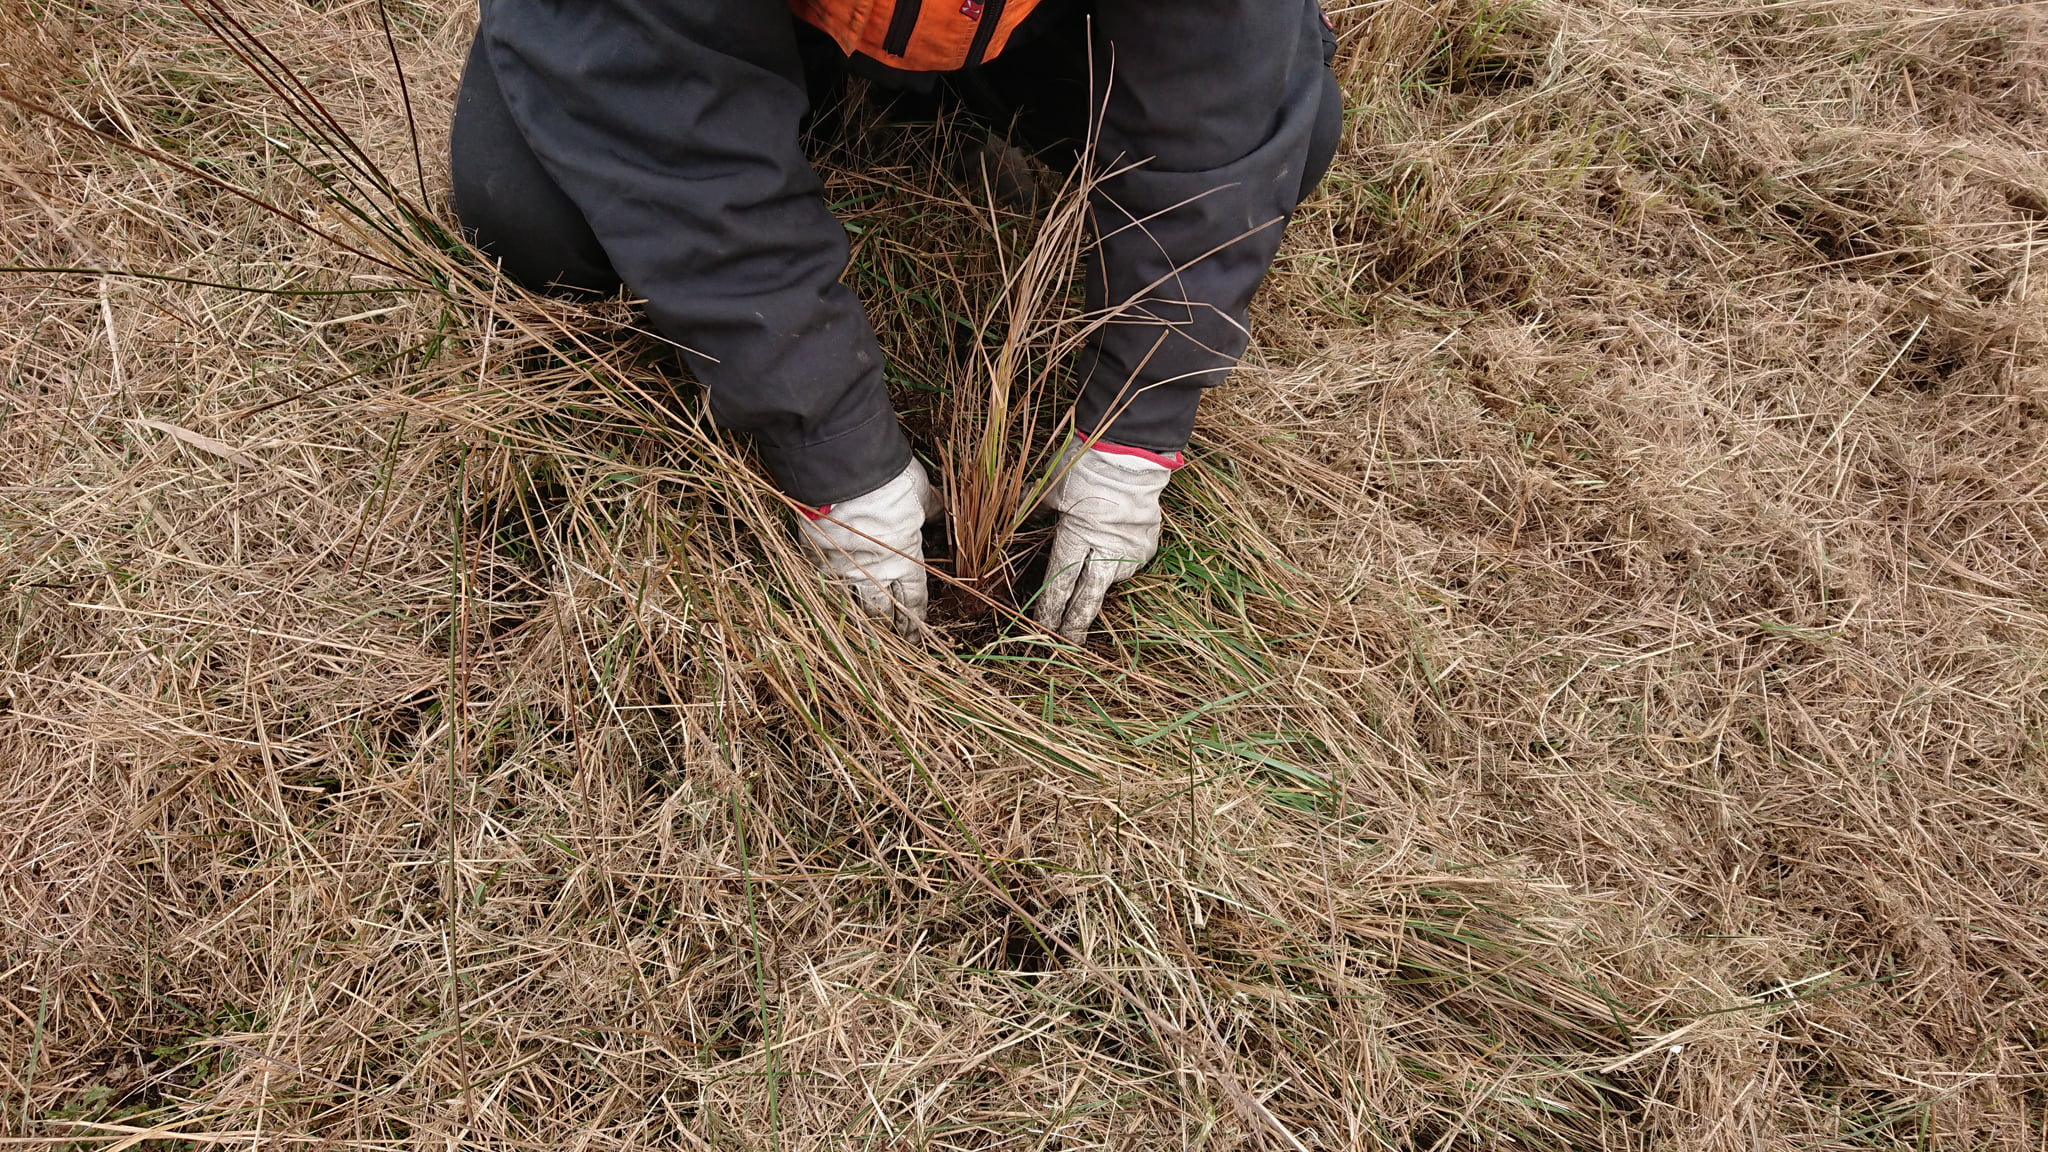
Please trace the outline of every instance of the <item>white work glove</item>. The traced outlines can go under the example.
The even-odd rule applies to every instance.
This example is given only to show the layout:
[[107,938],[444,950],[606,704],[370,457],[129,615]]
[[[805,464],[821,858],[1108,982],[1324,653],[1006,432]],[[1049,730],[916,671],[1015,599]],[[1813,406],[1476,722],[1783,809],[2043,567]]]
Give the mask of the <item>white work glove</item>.
[[939,512],[942,505],[921,464],[914,458],[904,470],[877,490],[815,510],[816,518],[807,510],[798,525],[826,572],[844,582],[853,598],[867,614],[889,622],[906,638],[916,635],[924,626],[928,601],[927,574],[923,564],[921,527]]
[[1049,556],[1046,578],[1034,612],[1039,623],[1079,644],[1099,614],[1109,586],[1134,574],[1156,555],[1161,531],[1160,495],[1183,460],[1178,452],[1170,456],[1099,442],[1087,449],[1078,441],[1070,441],[1048,474],[1049,481],[1037,508],[1060,512]]

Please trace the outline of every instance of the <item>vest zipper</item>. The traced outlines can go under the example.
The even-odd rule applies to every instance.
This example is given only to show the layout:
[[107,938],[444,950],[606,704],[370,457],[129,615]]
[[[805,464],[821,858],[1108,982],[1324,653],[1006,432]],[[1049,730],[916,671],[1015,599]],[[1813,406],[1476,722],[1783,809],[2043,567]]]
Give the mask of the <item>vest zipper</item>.
[[907,54],[912,36],[921,10],[922,0],[895,0],[890,21],[883,44],[884,53],[901,58]]
[[971,41],[963,67],[975,67],[981,63],[1000,20],[1006,0],[986,0],[976,31]]

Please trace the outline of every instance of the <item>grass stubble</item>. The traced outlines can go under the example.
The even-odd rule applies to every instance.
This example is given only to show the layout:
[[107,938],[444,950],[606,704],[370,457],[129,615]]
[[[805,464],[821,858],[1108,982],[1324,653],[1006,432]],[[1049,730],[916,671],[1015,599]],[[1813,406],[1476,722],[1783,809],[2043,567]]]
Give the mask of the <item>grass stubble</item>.
[[[850,620],[790,541],[786,512],[625,304],[574,305],[521,294],[446,242],[444,127],[471,16],[465,6],[49,2],[0,10],[4,388],[0,419],[0,1129],[37,1142],[539,1147],[2038,1148],[2048,1125],[2048,455],[2047,38],[2040,4],[1399,2],[1335,10],[1352,109],[1335,172],[1299,217],[1254,315],[1254,351],[1206,415],[1169,502],[1166,547],[1079,651],[1002,617],[911,647]],[[934,448],[955,386],[1000,343],[999,298],[1034,225],[990,210],[954,175],[969,134],[871,128],[820,159],[908,417]],[[232,14],[272,52],[205,30],[194,12]]]

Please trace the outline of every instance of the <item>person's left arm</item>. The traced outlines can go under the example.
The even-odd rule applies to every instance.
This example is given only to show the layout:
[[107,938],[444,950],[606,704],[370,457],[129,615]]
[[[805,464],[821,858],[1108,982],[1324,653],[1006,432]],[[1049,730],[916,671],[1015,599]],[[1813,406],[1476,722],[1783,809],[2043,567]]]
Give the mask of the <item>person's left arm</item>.
[[1087,275],[1087,308],[1118,311],[1087,345],[1077,366],[1082,382],[1075,412],[1076,443],[1055,467],[1046,502],[1061,514],[1036,615],[1042,624],[1077,640],[1091,627],[1109,585],[1133,574],[1156,553],[1160,528],[1159,497],[1191,434],[1200,393],[1222,382],[1247,347],[1249,302],[1276,257],[1286,219],[1328,166],[1341,120],[1341,97],[1328,69],[1327,30],[1316,4],[1301,0],[1100,0],[1095,28],[1097,104],[1103,111],[1096,162],[1114,175],[1102,181],[1091,204],[1099,243]]

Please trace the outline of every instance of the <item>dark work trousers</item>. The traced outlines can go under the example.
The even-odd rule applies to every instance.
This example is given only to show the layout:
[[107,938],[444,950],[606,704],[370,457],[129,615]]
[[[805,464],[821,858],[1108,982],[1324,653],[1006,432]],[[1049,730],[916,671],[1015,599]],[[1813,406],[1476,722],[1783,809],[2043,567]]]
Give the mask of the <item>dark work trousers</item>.
[[[681,346],[721,425],[752,435],[776,484],[802,503],[829,504],[877,489],[906,465],[911,454],[883,385],[881,355],[859,302],[841,280],[849,247],[798,141],[809,98],[796,24],[781,0],[487,0],[461,85],[450,142],[455,208],[463,224],[511,277],[532,288],[611,292],[622,283],[647,300],[650,324]],[[1102,122],[1096,163],[1106,170],[1136,165],[1103,183],[1092,204],[1099,243],[1086,277],[1089,308],[1122,307],[1082,352],[1077,426],[1117,442],[1168,452],[1186,445],[1201,389],[1221,382],[1245,348],[1248,301],[1275,257],[1284,221],[1329,165],[1341,123],[1341,97],[1327,67],[1333,44],[1312,0],[1051,0],[996,61],[946,80],[971,111],[1052,150],[1085,131],[1091,63]],[[815,83],[817,37],[806,37]]]

